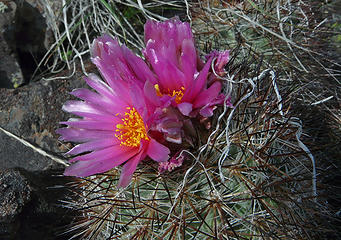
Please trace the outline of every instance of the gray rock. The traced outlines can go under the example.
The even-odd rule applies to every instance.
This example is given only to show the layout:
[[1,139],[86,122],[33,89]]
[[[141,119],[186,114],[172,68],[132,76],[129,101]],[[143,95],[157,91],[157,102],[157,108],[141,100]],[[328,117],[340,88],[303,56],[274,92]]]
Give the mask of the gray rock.
[[17,217],[21,212],[26,203],[30,201],[31,197],[31,190],[24,176],[21,175],[19,171],[15,170],[6,170],[4,171],[0,171],[0,193],[1,191],[0,198],[0,223],[6,223],[14,221],[15,217]]
[[23,74],[19,65],[17,52],[13,50],[5,40],[6,31],[4,30],[11,28],[15,21],[16,5],[14,2],[9,2],[5,5],[4,3],[4,10],[0,15],[0,60],[0,88],[12,88],[17,87],[24,83],[24,79]]
[[30,148],[20,143],[16,140],[8,136],[2,132],[0,132],[0,170],[2,169],[23,168],[29,171],[46,171],[52,169],[62,169],[63,166],[48,158],[41,155]]
[[66,230],[67,224],[71,222],[76,213],[62,207],[60,200],[67,199],[69,191],[65,184],[71,180],[68,178],[60,177],[60,173],[56,172],[37,172],[33,173],[18,169],[12,170],[0,171],[0,239],[45,239],[67,239],[70,237],[62,233]]
[[[55,42],[55,38],[54,33],[55,29],[59,27],[60,23],[60,18],[62,15],[63,5],[63,1],[61,0],[45,1],[47,0],[25,0],[25,2],[32,6],[34,8],[38,10],[41,15],[44,19],[44,23],[46,24],[46,29],[43,43],[44,43],[44,48],[49,49],[51,45]],[[23,2],[23,0],[17,0],[17,2]]]
[[[60,12],[62,8],[62,1],[53,1],[53,3],[47,3],[43,1],[35,0],[16,0],[14,1],[5,1],[2,5],[2,11],[0,14],[0,54],[1,58],[0,65],[0,87],[12,88],[16,88],[30,81],[36,69],[38,64],[55,40],[51,26],[58,29],[58,18],[56,17]],[[42,65],[37,73],[41,73],[45,69]]]
[[[54,131],[60,127],[59,122],[67,120],[71,115],[62,111],[62,106],[67,99],[74,99],[69,93],[75,88],[85,87],[85,81],[82,80],[83,73],[77,72],[72,78],[65,80],[60,80],[33,82],[17,89],[0,89],[0,126],[4,129],[48,152],[56,154],[63,153],[71,146],[58,141],[59,136]],[[63,168],[64,166],[56,163],[50,159],[42,156],[19,142],[0,131],[0,169],[5,169],[18,167],[26,169],[28,171],[42,171]],[[67,76],[70,72],[62,72],[61,76]]]

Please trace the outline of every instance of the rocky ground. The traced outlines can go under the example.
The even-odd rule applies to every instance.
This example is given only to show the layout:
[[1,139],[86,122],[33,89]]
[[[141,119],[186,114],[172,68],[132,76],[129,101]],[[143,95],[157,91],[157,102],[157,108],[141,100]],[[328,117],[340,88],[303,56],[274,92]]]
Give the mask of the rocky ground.
[[[7,135],[0,130],[0,239],[5,239],[9,233],[8,239],[36,239],[40,237],[44,239],[56,239],[54,234],[63,232],[62,227],[71,221],[69,211],[60,207],[60,200],[67,198],[68,193],[67,184],[68,180],[62,177],[64,166],[48,157],[43,156],[31,148],[26,146],[14,138]],[[65,151],[69,147],[59,142],[55,130],[59,127],[58,122],[69,118],[66,114],[61,111],[61,107],[66,98],[70,98],[68,92],[77,87],[81,87],[85,84],[81,79],[81,74],[78,73],[68,80],[30,82],[24,86],[16,89],[0,88],[0,127],[50,154],[57,155]]]
[[[36,67],[37,61],[47,49],[49,37],[51,33],[47,27],[44,10],[39,1],[0,1],[0,127],[5,130],[30,143],[34,146],[56,156],[66,150],[68,146],[59,142],[55,130],[59,127],[58,122],[69,118],[66,114],[61,111],[61,105],[71,96],[67,93],[78,87],[83,87],[82,74],[78,70],[69,80],[41,81],[35,81],[31,79],[33,73]],[[66,200],[70,194],[67,185],[73,179],[62,177],[64,166],[48,157],[45,157],[4,132],[0,130],[0,239],[67,239],[67,235],[61,235],[72,220],[73,213],[69,210],[61,207],[61,200]],[[63,77],[72,73],[67,71],[59,74]]]

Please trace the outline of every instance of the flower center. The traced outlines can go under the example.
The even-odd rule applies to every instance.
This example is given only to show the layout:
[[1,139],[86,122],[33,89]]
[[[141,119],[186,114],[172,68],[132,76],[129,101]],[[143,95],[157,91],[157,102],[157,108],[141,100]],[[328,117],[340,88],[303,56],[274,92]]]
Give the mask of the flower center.
[[160,89],[158,84],[155,84],[154,87],[156,91],[156,94],[161,97],[165,94],[167,94],[169,96],[174,97],[175,95],[175,101],[178,105],[180,103],[184,95],[185,89],[184,87],[181,87],[180,90],[175,90],[171,91],[169,88],[168,91],[166,93],[162,93]]
[[[114,135],[121,141],[120,146],[138,147],[140,144],[141,139],[149,140],[142,117],[140,115],[136,110],[134,107],[126,107],[127,111],[124,113],[124,117],[121,119],[122,123],[116,125],[116,130],[114,130],[118,133]],[[120,114],[116,114],[117,117]]]

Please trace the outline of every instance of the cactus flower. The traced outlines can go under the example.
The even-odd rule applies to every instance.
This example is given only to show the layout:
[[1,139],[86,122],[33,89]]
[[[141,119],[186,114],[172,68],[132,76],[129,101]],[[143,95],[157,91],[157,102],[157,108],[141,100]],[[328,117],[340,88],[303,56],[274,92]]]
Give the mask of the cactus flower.
[[221,81],[212,81],[208,84],[209,77],[212,73],[211,65],[213,60],[217,59],[215,70],[222,71],[228,60],[228,51],[221,52],[215,52],[209,56],[205,64],[198,58],[191,29],[189,23],[183,22],[175,18],[164,22],[159,22],[148,20],[145,26],[145,39],[146,47],[143,51],[145,58],[150,64],[157,77],[147,79],[154,88],[148,87],[149,93],[154,90],[158,96],[164,99],[170,99],[172,105],[177,107],[182,114],[186,116],[193,116],[198,112],[205,117],[210,117],[213,113],[212,109],[214,104],[221,103],[220,99],[225,99],[220,94],[222,86]]
[[135,68],[135,72],[130,68],[131,64],[136,64],[140,59],[133,54],[125,47],[120,45],[113,39],[103,36],[100,40],[106,39],[108,44],[102,44],[103,41],[95,40],[92,49],[92,60],[98,67],[105,81],[101,80],[97,75],[91,74],[85,79],[87,84],[97,92],[86,89],[76,89],[71,94],[81,99],[81,101],[74,100],[66,102],[63,107],[64,111],[80,116],[61,123],[69,126],[58,129],[57,133],[61,135],[60,139],[66,141],[81,142],[65,154],[72,155],[78,155],[69,161],[75,163],[66,168],[64,175],[83,177],[104,172],[123,164],[119,185],[121,187],[127,186],[138,164],[148,156],[157,162],[166,161],[169,157],[169,149],[150,136],[150,127],[153,123],[155,107],[146,100],[141,86],[150,72],[142,62]]
[[91,50],[91,58],[105,81],[94,74],[90,74],[85,80],[94,91],[87,89],[77,89],[70,93],[80,99],[66,102],[63,107],[64,111],[80,116],[61,123],[68,126],[57,130],[61,140],[80,143],[65,154],[75,156],[71,161],[72,165],[66,168],[64,175],[83,177],[105,172],[118,166],[123,165],[119,184],[120,188],[128,185],[138,164],[148,156],[153,160],[159,162],[165,162],[162,166],[170,170],[182,163],[174,160],[166,162],[169,158],[170,150],[163,145],[165,141],[182,144],[183,128],[190,125],[185,121],[190,121],[188,117],[195,117],[198,113],[203,117],[211,117],[216,105],[224,103],[225,95],[221,93],[222,84],[218,77],[224,74],[223,70],[229,58],[228,51],[222,52],[214,52],[208,56],[205,64],[198,58],[191,29],[188,23],[184,23],[177,19],[173,19],[163,22],[148,21],[145,25],[145,37],[146,47],[143,51],[145,60],[136,55],[125,46],[119,44],[117,40],[105,35],[94,40]]

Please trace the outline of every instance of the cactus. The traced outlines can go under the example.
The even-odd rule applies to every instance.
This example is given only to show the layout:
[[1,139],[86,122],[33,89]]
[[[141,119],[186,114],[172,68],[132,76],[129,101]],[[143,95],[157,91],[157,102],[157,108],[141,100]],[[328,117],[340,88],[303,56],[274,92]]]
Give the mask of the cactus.
[[[69,203],[71,207],[85,213],[71,230],[87,239],[236,239],[265,238],[296,239],[300,236],[310,236],[310,223],[306,221],[309,214],[304,207],[315,199],[311,162],[304,149],[300,148],[299,139],[300,123],[287,115],[287,103],[278,99],[274,74],[270,69],[258,74],[256,70],[250,71],[243,65],[233,72],[239,76],[238,83],[233,86],[234,109],[219,109],[219,114],[212,121],[209,136],[196,146],[183,152],[184,162],[182,166],[168,173],[159,174],[157,164],[146,160],[135,173],[131,183],[126,189],[116,189],[120,171],[114,169],[106,173],[82,179],[77,184],[79,200]],[[203,131],[200,127],[197,131]]]

